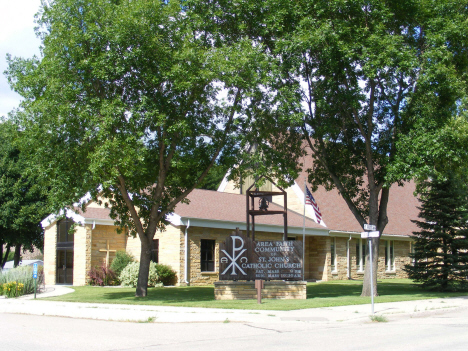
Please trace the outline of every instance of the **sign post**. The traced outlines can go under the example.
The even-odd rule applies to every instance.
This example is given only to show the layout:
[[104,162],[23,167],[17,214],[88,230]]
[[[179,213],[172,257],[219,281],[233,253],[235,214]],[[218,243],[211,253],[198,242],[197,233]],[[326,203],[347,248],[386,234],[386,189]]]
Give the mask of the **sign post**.
[[34,287],[34,299],[36,299],[37,283],[37,277],[38,267],[38,263],[34,263],[33,266],[33,271]]
[[262,303],[261,299],[262,301],[261,291],[264,287],[264,281],[262,280],[257,280],[256,278],[255,283],[255,287],[257,291],[257,303],[260,304]]
[[376,226],[372,225],[369,225],[365,224],[364,226],[365,230],[372,230],[374,231],[365,232],[361,232],[361,238],[367,238],[368,240],[369,247],[370,263],[370,272],[371,294],[371,310],[372,316],[374,313],[374,296],[373,275],[373,262],[372,243],[371,238],[375,237],[379,237],[379,231],[375,231]]

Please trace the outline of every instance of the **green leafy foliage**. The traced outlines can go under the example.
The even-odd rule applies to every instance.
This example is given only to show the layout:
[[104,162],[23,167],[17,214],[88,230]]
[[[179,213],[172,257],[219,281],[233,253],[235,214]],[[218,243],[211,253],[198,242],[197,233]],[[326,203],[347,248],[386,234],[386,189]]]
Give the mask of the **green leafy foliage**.
[[4,258],[0,262],[1,268],[9,257],[4,257],[3,244],[7,245],[8,252],[10,247],[15,247],[19,257],[21,248],[28,249],[35,247],[42,248],[43,244],[43,232],[40,222],[48,214],[47,199],[47,193],[48,189],[40,184],[38,176],[33,173],[29,163],[29,158],[27,152],[20,151],[21,133],[11,121],[0,119],[0,258]]
[[228,170],[228,168],[224,166],[218,165],[216,165],[211,168],[206,177],[202,182],[197,188],[209,190],[217,190],[223,178]]
[[[207,13],[206,26],[220,26],[222,32],[232,40],[245,36],[264,47],[270,72],[274,72],[265,89],[270,98],[268,106],[274,106],[273,122],[264,118],[255,125],[261,131],[258,135],[293,135],[297,125],[302,130],[308,149],[314,160],[313,166],[308,170],[309,180],[313,187],[323,186],[327,189],[337,188],[361,227],[366,223],[374,224],[382,234],[389,220],[387,213],[391,185],[412,178],[413,172],[396,165],[409,154],[403,143],[413,143],[412,136],[424,136],[427,131],[436,131],[453,118],[462,99],[466,94],[468,60],[465,53],[468,45],[466,34],[468,9],[465,1],[427,1],[385,2],[377,0],[324,1],[316,0],[283,1],[267,0],[261,2],[242,0],[233,5],[224,1],[215,1],[202,4],[197,1],[189,1],[201,15]],[[280,149],[282,156],[289,155],[297,162],[301,144],[285,143],[286,147]],[[363,295],[370,295],[370,276],[367,268],[363,288]],[[422,139],[419,143],[421,155],[427,150],[438,149],[436,145],[428,145]],[[260,156],[255,166],[264,167]],[[376,251],[380,240],[376,238],[373,246]],[[375,268],[377,264],[377,250],[374,255]]]
[[118,250],[120,251],[117,251],[115,256],[110,265],[110,269],[115,273],[117,277],[121,274],[122,270],[130,263],[135,261],[135,260],[134,256],[127,252],[122,250]]
[[420,184],[421,194],[420,220],[415,222],[421,231],[415,232],[414,251],[411,256],[414,260],[414,264],[405,266],[410,278],[422,283],[421,287],[445,291],[460,289],[464,290],[468,289],[468,207],[468,190],[466,184],[452,174],[444,179],[434,178]]
[[162,264],[157,264],[155,265],[157,274],[158,274],[159,280],[164,286],[174,285],[176,280],[176,273],[170,266]]
[[190,10],[182,11],[179,2],[154,0],[93,1],[57,0],[43,5],[38,20],[38,34],[42,40],[41,57],[28,59],[8,57],[9,66],[6,74],[12,88],[24,98],[20,108],[12,117],[24,132],[23,145],[34,157],[31,164],[51,190],[50,202],[57,211],[76,202],[88,192],[96,199],[100,196],[108,199],[112,217],[116,224],[141,240],[143,256],[139,258],[143,274],[137,292],[140,297],[146,294],[146,280],[150,258],[148,253],[156,230],[165,228],[167,215],[196,187],[200,185],[215,164],[228,168],[237,162],[241,148],[249,137],[250,106],[257,104],[253,98],[260,90],[265,71],[262,65],[262,48],[247,40],[214,42],[210,33],[202,34],[196,28],[199,23]]
[[[138,282],[139,270],[139,262],[132,262],[125,267],[122,271],[119,277],[122,286],[127,287],[137,287]],[[151,262],[149,268],[148,286],[153,287],[159,287],[164,285],[160,280],[156,268],[156,264],[153,262]]]

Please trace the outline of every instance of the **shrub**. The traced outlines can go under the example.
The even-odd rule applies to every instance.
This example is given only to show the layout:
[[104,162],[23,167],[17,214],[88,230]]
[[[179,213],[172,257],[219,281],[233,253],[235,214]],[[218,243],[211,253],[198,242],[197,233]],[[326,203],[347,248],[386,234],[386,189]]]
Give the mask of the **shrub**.
[[23,295],[24,293],[24,285],[25,284],[14,281],[11,282],[3,284],[3,294],[7,297],[18,297]]
[[158,274],[159,278],[159,281],[165,286],[170,285],[174,285],[176,276],[176,273],[170,266],[162,264],[156,264],[156,270]]
[[119,277],[122,271],[129,263],[134,262],[135,262],[135,260],[134,256],[130,254],[125,251],[120,250],[116,252],[116,256],[115,257],[112,261],[110,267],[115,273],[117,277]]
[[88,272],[88,284],[94,286],[110,286],[118,284],[117,276],[113,270],[107,266],[104,261],[101,266],[96,266],[92,268]]
[[[7,271],[3,271],[0,275],[0,295],[2,294],[8,297],[12,297],[19,296],[26,294],[30,294],[34,293],[34,289],[35,283],[33,277],[33,266],[21,266]],[[40,291],[44,285],[44,281],[43,266],[38,266],[37,290]]]
[[[125,267],[119,277],[122,285],[123,286],[136,288],[138,279],[139,268],[140,262],[132,262]],[[156,265],[154,262],[150,262],[149,273],[148,286],[158,287],[163,285],[159,280],[159,276],[156,269]]]

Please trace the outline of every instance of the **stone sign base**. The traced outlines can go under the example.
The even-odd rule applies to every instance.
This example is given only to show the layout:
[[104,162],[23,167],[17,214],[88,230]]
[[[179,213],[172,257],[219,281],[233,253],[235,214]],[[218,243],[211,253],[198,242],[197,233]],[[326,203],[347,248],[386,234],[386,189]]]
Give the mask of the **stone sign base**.
[[[262,289],[262,298],[273,299],[306,299],[306,281],[264,281],[264,289]],[[219,281],[214,283],[215,287],[215,300],[234,300],[257,299],[257,292],[254,281]]]

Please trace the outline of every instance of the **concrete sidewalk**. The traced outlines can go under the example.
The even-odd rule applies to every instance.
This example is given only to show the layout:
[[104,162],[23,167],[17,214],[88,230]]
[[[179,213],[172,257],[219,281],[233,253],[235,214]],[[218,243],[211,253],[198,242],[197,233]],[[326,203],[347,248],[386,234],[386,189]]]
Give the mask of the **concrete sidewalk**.
[[[46,301],[39,299],[43,297],[63,295],[74,291],[72,288],[63,286],[46,286],[45,292],[37,295],[38,299],[34,300],[33,295],[12,299],[0,298],[0,313],[7,313],[26,314],[116,321],[170,323],[223,322],[272,323],[296,321],[314,323],[366,323],[370,321],[371,309],[370,303],[365,305],[356,305],[286,311],[264,310],[239,310],[204,308],[196,308],[161,306],[131,305],[80,303]],[[451,298],[411,301],[375,304],[375,314],[386,317],[390,321],[405,318],[422,317],[460,308],[468,309],[468,296]]]

